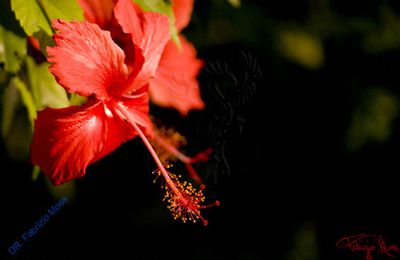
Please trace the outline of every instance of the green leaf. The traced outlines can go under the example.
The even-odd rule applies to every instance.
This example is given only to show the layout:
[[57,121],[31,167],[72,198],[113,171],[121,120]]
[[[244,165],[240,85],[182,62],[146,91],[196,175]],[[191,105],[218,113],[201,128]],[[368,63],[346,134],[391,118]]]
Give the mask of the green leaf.
[[26,113],[18,113],[14,119],[12,125],[12,131],[10,131],[4,139],[5,146],[7,150],[7,152],[13,159],[22,161],[26,162],[29,156],[29,146],[32,140],[32,135],[33,131],[32,130],[31,125],[27,119]]
[[46,177],[46,185],[49,192],[52,196],[54,198],[58,200],[64,197],[68,197],[69,202],[74,202],[76,197],[77,189],[75,181],[71,181],[66,183],[64,183],[58,186],[55,186],[50,183]]
[[29,56],[27,56],[25,60],[26,67],[27,73],[27,77],[29,88],[32,94],[33,99],[35,102],[35,107],[38,107],[40,103],[40,93],[38,85],[39,85],[39,80],[40,80],[37,74],[36,67],[37,66],[33,58]]
[[43,8],[46,14],[50,21],[54,19],[73,20],[78,21],[82,21],[83,19],[83,12],[76,0],[37,0]]
[[41,171],[39,167],[38,166],[34,166],[32,170],[32,180],[35,181],[37,180],[40,174],[40,170]]
[[14,12],[22,27],[27,35],[36,37],[40,41],[42,52],[46,54],[45,49],[47,46],[52,44],[52,40],[50,36],[54,33],[51,27],[51,21],[55,19],[74,20],[79,21],[83,21],[83,14],[82,10],[77,3],[76,0],[11,0],[11,5]]
[[49,71],[49,63],[43,63],[38,66],[31,57],[27,57],[26,61],[27,67],[29,84],[36,109],[40,110],[47,107],[55,108],[59,108],[68,107],[70,104],[67,95],[66,91],[59,85],[57,83],[53,75]]
[[36,0],[11,0],[11,7],[14,12],[17,19],[27,35],[31,36],[42,28],[47,34],[52,35],[52,30],[48,19],[43,11],[43,10]]
[[36,118],[37,112],[35,102],[31,93],[24,82],[18,77],[14,77],[11,81],[11,85],[15,86],[19,91],[20,92],[22,101],[26,108],[28,113],[29,120],[31,124],[33,130],[34,120]]
[[53,75],[49,71],[49,63],[43,63],[37,67],[37,72],[40,79],[39,84],[40,102],[38,108],[40,109],[45,107],[58,108],[62,108],[70,106],[70,104],[65,89],[58,85]]
[[144,11],[148,11],[162,13],[167,14],[169,11],[170,8],[172,11],[172,5],[170,1],[158,0],[134,0]]
[[[6,82],[8,78],[8,75],[6,71],[2,70],[0,70],[0,92],[1,90],[1,89]],[[2,93],[1,91],[0,93]]]
[[23,84],[18,77],[13,77],[4,92],[2,99],[1,133],[7,152],[13,159],[25,161],[29,154],[29,144],[31,143],[32,133],[32,125],[27,118],[28,116],[25,110],[21,110],[21,99],[22,97],[19,92],[18,86]]
[[33,36],[39,41],[40,47],[43,54],[47,57],[47,53],[46,48],[49,46],[55,46],[54,41],[51,36],[46,33],[43,29],[42,29],[37,32],[35,32]]
[[87,97],[81,96],[75,93],[71,93],[70,98],[70,104],[72,105],[76,105],[80,106],[86,103],[87,101]]
[[26,54],[27,52],[26,43],[26,39],[18,35],[11,31],[5,30],[0,24],[0,63],[4,63],[4,69],[9,72],[14,73],[14,74],[18,72],[20,68],[21,62]]
[[2,103],[1,130],[1,134],[4,139],[8,134],[11,128],[11,126],[15,116],[17,108],[19,95],[17,89],[14,85],[10,85],[6,88],[2,97]]
[[180,43],[178,35],[179,33],[176,27],[175,22],[175,18],[173,10],[171,1],[159,0],[134,0],[134,2],[138,4],[144,11],[148,11],[155,12],[167,15],[169,19],[169,23],[171,36],[172,40],[180,47]]

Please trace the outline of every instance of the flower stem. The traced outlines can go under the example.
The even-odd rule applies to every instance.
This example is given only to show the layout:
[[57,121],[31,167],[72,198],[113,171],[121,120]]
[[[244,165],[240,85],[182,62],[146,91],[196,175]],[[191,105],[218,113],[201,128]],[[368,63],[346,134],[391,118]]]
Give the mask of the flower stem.
[[122,118],[125,118],[130,125],[132,126],[139,135],[145,145],[150,153],[162,174],[167,184],[175,194],[184,200],[184,199],[181,193],[177,187],[176,187],[169,174],[163,165],[161,161],[156,153],[154,149],[146,137],[143,132],[135,122],[134,119],[126,109],[122,106],[117,106],[116,108],[116,112],[122,114]]

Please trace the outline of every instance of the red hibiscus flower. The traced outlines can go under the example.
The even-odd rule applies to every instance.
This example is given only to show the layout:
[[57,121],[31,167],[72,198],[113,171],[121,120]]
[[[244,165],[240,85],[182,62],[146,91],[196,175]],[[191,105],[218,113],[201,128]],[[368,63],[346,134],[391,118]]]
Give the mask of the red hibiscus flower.
[[[199,218],[206,222],[200,215],[200,209],[206,207],[200,205],[204,200],[202,190],[198,191],[185,182],[181,183],[177,177],[166,170],[147,138],[152,132],[152,125],[148,115],[148,83],[154,77],[162,53],[170,37],[168,21],[168,17],[154,13],[137,13],[133,4],[128,0],[120,0],[115,3],[112,21],[108,24],[104,20],[98,19],[99,25],[87,22],[67,22],[56,20],[51,24],[57,32],[54,36],[55,46],[46,48],[51,64],[50,70],[60,84],[69,92],[88,97],[88,102],[82,106],[73,106],[62,109],[54,109],[48,108],[39,112],[35,125],[33,141],[31,145],[31,162],[39,166],[53,184],[58,185],[84,175],[87,167],[113,151],[123,143],[137,136],[141,138],[153,157],[158,167],[157,175],[164,177],[166,193],[165,197],[175,218],[194,221]],[[97,5],[98,9],[108,7],[104,5]],[[112,28],[111,33],[106,28]]]
[[[198,82],[196,78],[204,62],[196,58],[196,50],[183,36],[179,36],[181,48],[171,39],[167,44],[163,52],[154,78],[149,83],[149,87],[150,99],[156,104],[167,107],[172,107],[178,110],[182,115],[186,115],[191,109],[200,109],[204,107],[203,101],[201,100]],[[114,6],[113,0],[104,1],[90,0],[78,0],[84,11],[85,19],[90,22],[98,24],[102,28],[111,31],[112,36],[126,52],[131,53],[132,48],[130,39],[126,37],[125,31],[125,27],[131,27],[129,23],[136,23],[136,16],[129,16],[133,6],[138,13],[142,13],[140,7],[131,2],[129,8],[117,2]],[[183,162],[190,175],[197,183],[202,183],[201,178],[197,173],[192,165],[198,162],[203,162],[207,160],[210,153],[209,149],[193,157],[189,157],[183,154],[175,147],[171,144],[171,140],[160,134],[160,131],[155,131],[152,140],[152,144],[158,147],[170,154],[170,156]],[[179,32],[189,24],[194,2],[193,0],[173,0],[172,5],[175,16],[175,22]],[[127,19],[120,19],[124,17]]]
[[[196,78],[200,70],[203,65],[202,61],[196,58],[197,53],[193,45],[186,40],[181,34],[179,37],[181,48],[179,48],[173,40],[169,41],[164,50],[156,73],[153,80],[151,80],[149,86],[150,98],[152,102],[158,105],[177,109],[182,115],[186,115],[191,109],[200,109],[204,108],[204,104],[200,96],[199,85]],[[113,36],[119,34],[120,29],[115,21],[118,17],[114,13],[119,11],[120,6],[114,6],[112,0],[105,1],[89,0],[78,0],[84,11],[86,20],[97,24],[102,28],[110,30]],[[180,31],[186,27],[189,23],[193,7],[193,0],[173,0],[172,2],[177,28]],[[135,5],[136,11],[141,12],[139,7]],[[127,14],[129,10],[123,10]],[[127,41],[120,41],[123,43]]]

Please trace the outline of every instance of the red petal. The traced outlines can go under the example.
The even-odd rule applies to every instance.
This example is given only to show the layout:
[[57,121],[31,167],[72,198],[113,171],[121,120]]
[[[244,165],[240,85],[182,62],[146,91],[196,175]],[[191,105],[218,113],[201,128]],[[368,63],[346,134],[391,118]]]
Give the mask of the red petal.
[[91,163],[93,159],[103,148],[104,143],[106,139],[108,129],[103,102],[98,102],[94,104],[88,104],[83,107],[76,106],[62,109],[54,109],[48,108],[38,113],[38,117],[35,123],[33,142],[31,146],[31,160],[33,164],[38,165],[49,178],[52,183],[56,185],[66,182],[84,175],[87,166]]
[[138,41],[143,38],[143,33],[140,19],[138,13],[134,4],[131,0],[118,0],[115,5],[114,9],[114,13],[115,17],[122,28],[124,33],[131,34],[134,41]]
[[117,0],[114,9],[115,23],[111,29],[113,39],[119,41],[119,44],[123,49],[126,55],[126,59],[125,63],[130,67],[130,80],[125,85],[121,85],[113,88],[114,95],[123,95],[131,89],[132,82],[141,70],[145,61],[142,53],[142,49],[138,46],[138,41],[134,41],[133,39],[143,39],[143,32],[141,26],[141,21],[138,15],[139,9],[131,0]]
[[155,76],[159,63],[162,54],[167,44],[170,39],[170,34],[168,22],[168,18],[166,16],[155,13],[143,13],[141,15],[143,20],[142,25],[144,36],[141,42],[140,46],[143,51],[143,55],[145,59],[142,69],[139,74],[135,80],[135,88],[141,87],[149,82],[149,80]]
[[200,109],[204,108],[204,104],[201,99],[198,82],[196,78],[203,64],[204,63],[196,58],[196,50],[184,37],[180,36],[182,50],[180,50],[173,41],[168,42],[162,57],[160,63],[156,76],[150,83],[150,93],[152,101],[159,106],[172,107],[180,111],[181,115],[186,115],[190,109]]
[[126,80],[128,69],[124,62],[125,54],[112,40],[109,32],[103,31],[96,25],[86,22],[66,22],[58,20],[53,20],[53,27],[59,31],[54,37],[56,46],[46,48],[49,56],[48,60],[54,64],[49,69],[56,77],[58,82],[68,91],[77,93],[83,96],[89,96],[94,94],[100,99],[108,98],[107,89],[113,87]]
[[178,30],[180,31],[188,25],[190,21],[192,12],[193,10],[194,0],[172,0],[172,3],[175,16],[176,25]]
[[[33,140],[31,147],[31,161],[40,167],[54,185],[58,185],[83,176],[88,166],[112,152],[124,142],[135,137],[137,134],[131,126],[111,112],[114,101],[107,103],[99,101],[95,103],[91,102],[83,107],[76,106],[63,109],[46,109],[38,113],[38,117],[35,123],[35,128]],[[149,131],[151,123],[148,117],[148,96],[144,96],[122,103],[134,115],[138,125],[146,131]]]
[[111,21],[113,17],[113,6],[114,8],[113,0],[78,0],[79,5],[81,6],[84,11],[84,15],[86,20],[92,23],[98,24],[103,29],[107,27]]
[[155,75],[161,55],[166,45],[170,38],[169,25],[167,16],[156,13],[147,12],[145,13],[139,13],[133,3],[128,0],[119,0],[116,4],[114,10],[114,14],[118,22],[122,27],[124,32],[131,34],[135,47],[141,49],[139,50],[144,58],[144,63],[137,75],[133,74],[131,78],[132,83],[123,91],[129,92],[137,89],[147,84]]

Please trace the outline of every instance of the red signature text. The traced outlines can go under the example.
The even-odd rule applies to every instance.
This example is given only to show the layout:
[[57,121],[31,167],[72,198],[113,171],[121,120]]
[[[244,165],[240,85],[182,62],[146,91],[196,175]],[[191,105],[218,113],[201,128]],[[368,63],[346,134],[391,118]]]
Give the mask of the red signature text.
[[376,252],[376,254],[382,254],[391,257],[395,257],[394,252],[400,252],[398,246],[394,244],[392,245],[387,245],[385,239],[382,235],[378,235],[372,234],[365,233],[361,234],[344,237],[337,242],[336,245],[339,248],[349,248],[351,251],[356,253],[359,252],[363,254],[363,260],[373,260],[372,252]]

